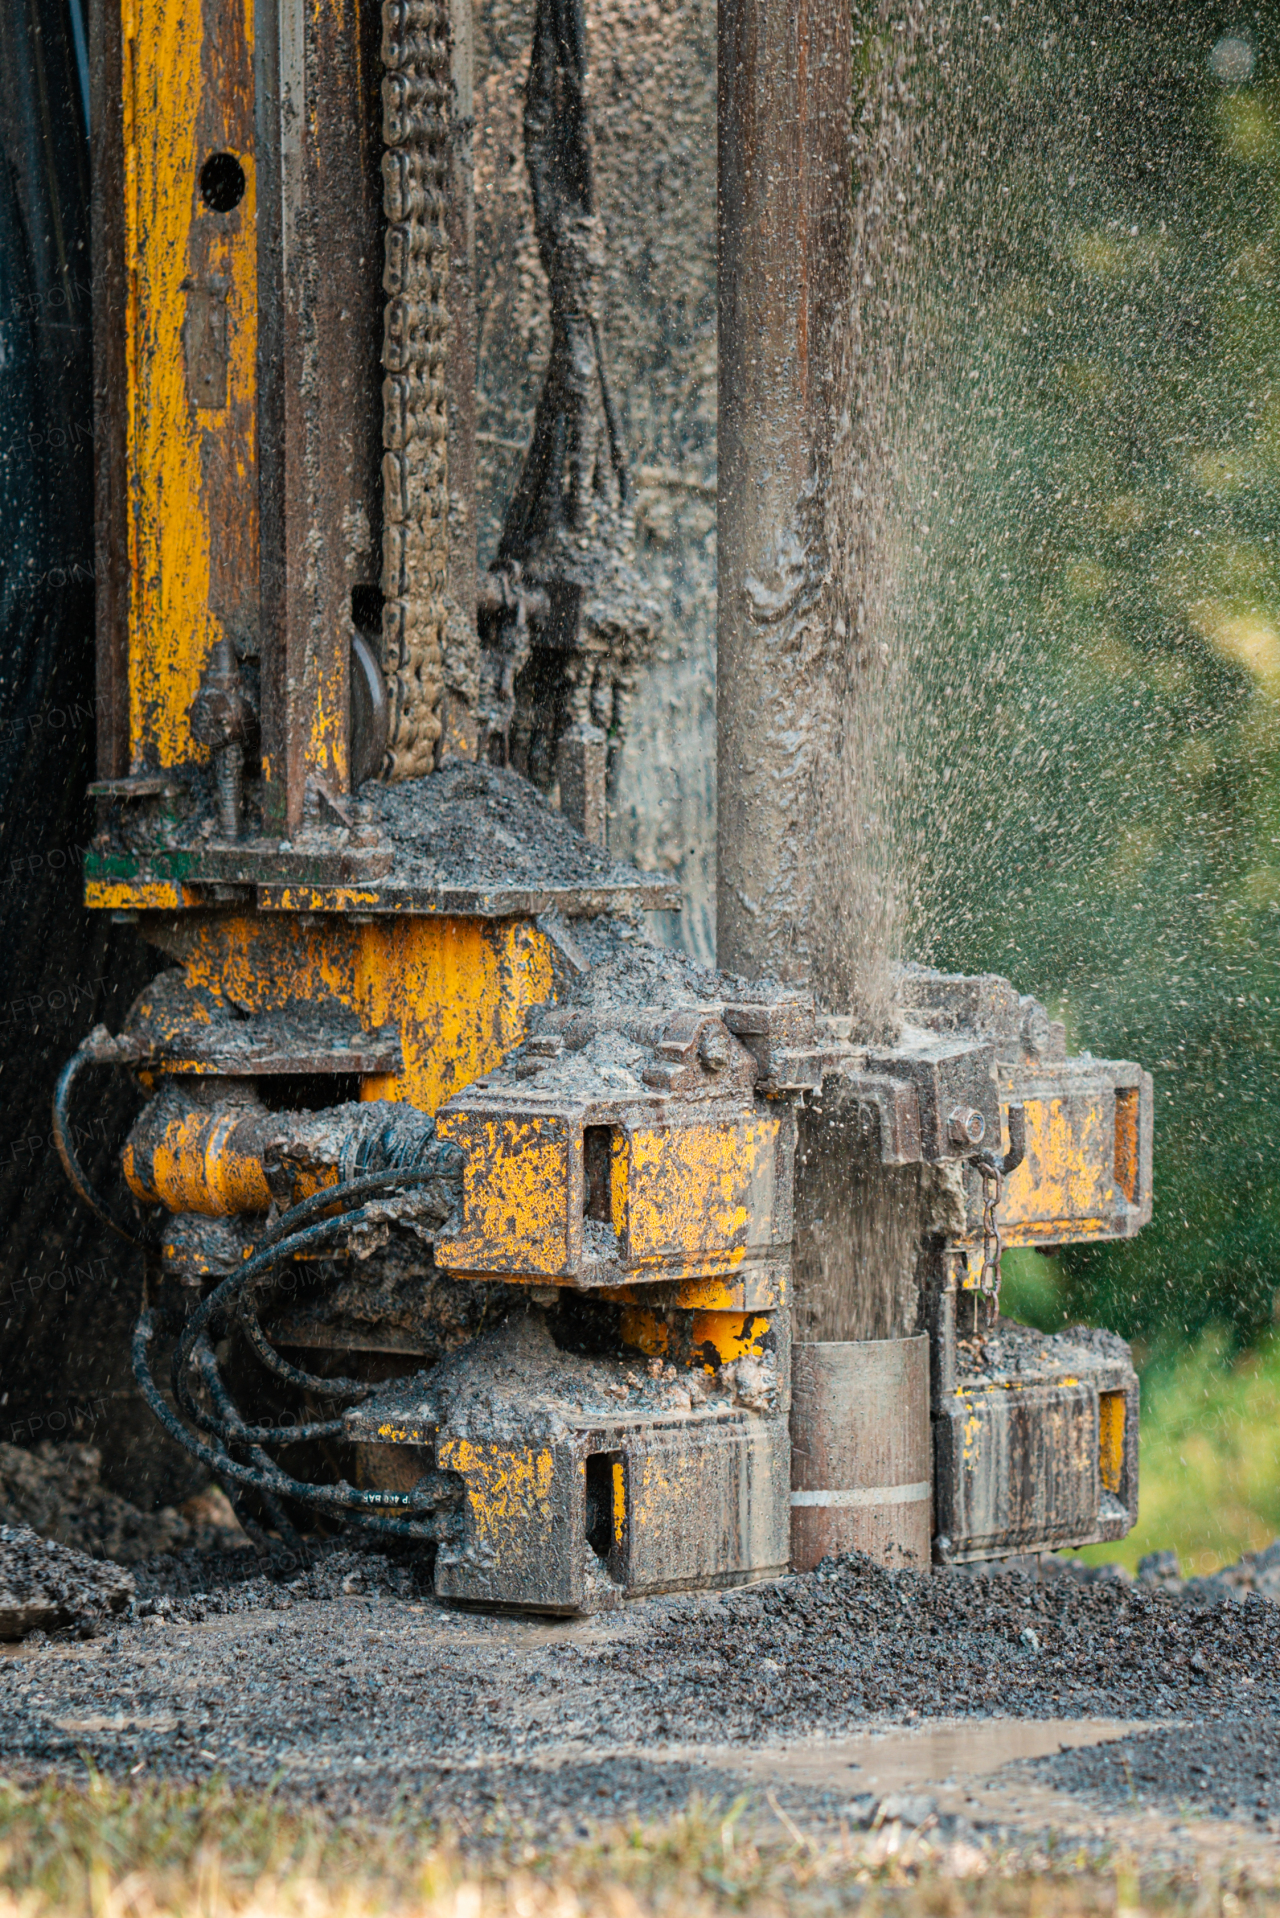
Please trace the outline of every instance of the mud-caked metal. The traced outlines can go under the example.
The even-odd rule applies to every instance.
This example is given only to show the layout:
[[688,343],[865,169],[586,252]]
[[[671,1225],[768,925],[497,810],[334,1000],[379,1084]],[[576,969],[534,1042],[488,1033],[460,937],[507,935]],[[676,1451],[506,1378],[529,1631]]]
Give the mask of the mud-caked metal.
[[[158,1420],[224,1482],[262,1550],[293,1541],[304,1511],[429,1546],[441,1597],[573,1614],[648,1592],[761,1579],[827,1546],[902,1553],[884,1524],[842,1529],[831,1514],[884,1508],[947,1559],[1116,1535],[1135,1511],[1137,1404],[1128,1358],[1114,1342],[1035,1340],[994,1317],[1000,1247],[1127,1236],[1150,1214],[1151,1081],[1138,1068],[1064,1057],[1061,1028],[1004,981],[905,971],[874,1022],[814,999],[813,779],[778,742],[821,739],[797,714],[821,599],[836,571],[818,536],[843,441],[832,385],[847,287],[850,32],[840,9],[740,0],[721,6],[720,974],[649,941],[637,916],[679,904],[675,887],[609,857],[606,785],[653,617],[633,547],[627,464],[603,331],[581,10],[539,0],[525,129],[539,235],[552,286],[548,377],[495,571],[477,583],[469,0],[279,0],[250,36],[243,8],[143,0],[127,16],[102,8],[93,68],[100,764],[86,903],[133,920],[164,961],[117,1036],[95,1031],[59,1081],[56,1133],[77,1192],[146,1252],[134,1372]],[[799,1450],[789,1427],[797,1246],[822,1223],[808,1154],[913,1192],[904,1313],[903,1457],[851,1442],[865,1390],[832,1396],[810,1340]],[[123,1223],[76,1163],[69,1111],[82,1072],[129,1070],[145,1098],[120,1166],[138,1216]],[[919,1452],[927,1334],[935,1514]],[[169,1398],[149,1370],[161,1331],[174,1348]]]

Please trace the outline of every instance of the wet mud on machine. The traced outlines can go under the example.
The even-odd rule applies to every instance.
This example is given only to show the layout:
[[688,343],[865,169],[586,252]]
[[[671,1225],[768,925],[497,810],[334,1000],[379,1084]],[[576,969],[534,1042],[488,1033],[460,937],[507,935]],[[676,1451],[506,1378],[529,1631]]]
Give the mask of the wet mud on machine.
[[[634,550],[627,449],[595,296],[605,235],[593,205],[585,24],[578,0],[537,0],[524,111],[525,156],[551,309],[551,359],[494,564],[477,577],[471,1],[103,0],[92,16],[99,771],[86,903],[136,922],[158,969],[118,1033],[97,1028],[63,1071],[55,1105],[64,1162],[81,1198],[144,1248],[134,1373],[157,1419],[223,1483],[263,1551],[305,1550],[307,1535],[341,1526],[429,1545],[440,1598],[576,1614],[651,1592],[756,1581],[852,1547],[916,1568],[1120,1537],[1137,1517],[1137,1383],[1126,1346],[1104,1331],[1045,1336],[998,1317],[1000,1249],[1130,1236],[1151,1216],[1151,1078],[1136,1065],[1067,1056],[1062,1026],[1005,980],[899,968],[890,1029],[872,1031],[816,988],[793,929],[805,907],[789,881],[814,800],[785,759],[809,694],[786,660],[824,614],[805,528],[830,468],[838,332],[848,288],[851,64],[846,14],[825,0],[721,0],[719,20],[719,968],[713,973],[647,937],[643,915],[679,903],[670,885],[613,860],[606,846],[607,786],[655,619]],[[905,1308],[851,1338],[812,1337],[813,1244],[884,1192],[909,1209]],[[142,1101],[121,1157],[135,1218],[93,1190],[76,1158],[72,1117],[101,1071],[133,1074]]]

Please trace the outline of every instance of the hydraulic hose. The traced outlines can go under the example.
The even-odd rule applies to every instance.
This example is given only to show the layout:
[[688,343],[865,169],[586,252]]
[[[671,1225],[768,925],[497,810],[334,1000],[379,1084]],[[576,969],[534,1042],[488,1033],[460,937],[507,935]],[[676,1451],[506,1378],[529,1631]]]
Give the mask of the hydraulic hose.
[[[251,1287],[274,1276],[280,1265],[300,1250],[308,1250],[370,1215],[347,1204],[335,1217],[315,1219],[316,1214],[387,1188],[427,1184],[439,1176],[438,1171],[424,1170],[383,1170],[323,1189],[295,1206],[269,1226],[253,1256],[210,1294],[187,1322],[173,1356],[173,1390],[186,1416],[207,1431],[220,1432],[222,1427],[197,1405],[186,1388],[184,1374],[197,1340],[219,1313],[228,1311],[234,1301],[238,1306],[238,1321],[255,1353],[268,1369],[289,1383],[324,1396],[360,1401],[376,1388],[367,1381],[341,1378],[321,1379],[289,1365],[270,1345],[245,1294]],[[343,1428],[341,1418],[299,1427],[246,1427],[247,1436],[255,1443],[279,1443],[339,1435]]]
[[109,1205],[98,1193],[81,1165],[74,1149],[69,1111],[72,1091],[83,1067],[93,1060],[86,1043],[75,1052],[59,1074],[52,1098],[53,1133],[55,1145],[67,1179],[80,1202],[117,1236],[136,1248],[145,1248],[146,1241],[116,1219]]
[[[452,1535],[452,1518],[430,1513],[430,1505],[443,1506],[451,1492],[446,1486],[430,1486],[425,1497],[412,1493],[361,1493],[342,1483],[328,1488],[293,1478],[277,1466],[244,1465],[233,1459],[225,1449],[203,1442],[178,1419],[162,1396],[150,1370],[149,1349],[157,1328],[155,1314],[148,1308],[138,1317],[132,1344],[133,1372],[145,1402],[167,1433],[221,1478],[265,1495],[279,1495],[342,1518],[367,1529],[395,1536],[436,1541]],[[393,1519],[374,1515],[377,1507],[425,1508],[429,1511],[422,1519]]]
[[[149,1347],[155,1332],[155,1316],[148,1308],[138,1320],[133,1343],[134,1373],[147,1403],[166,1431],[189,1452],[236,1487],[257,1492],[286,1544],[297,1538],[280,1500],[291,1500],[348,1523],[391,1535],[427,1540],[451,1535],[452,1520],[430,1513],[456,1497],[452,1481],[431,1473],[411,1492],[361,1490],[343,1482],[325,1486],[294,1478],[272,1460],[262,1446],[341,1435],[345,1428],[341,1417],[288,1426],[250,1425],[241,1414],[219,1370],[211,1342],[211,1331],[234,1316],[244,1328],[253,1348],[272,1370],[295,1384],[358,1402],[380,1388],[367,1381],[315,1378],[288,1365],[272,1348],[248,1299],[251,1292],[276,1277],[286,1262],[376,1216],[359,1201],[392,1188],[426,1184],[440,1178],[439,1168],[401,1169],[368,1173],[316,1193],[276,1219],[251,1257],[201,1301],[182,1328],[172,1357],[171,1382],[182,1417],[177,1416],[160,1393],[150,1370]],[[212,1403],[212,1412],[197,1403],[187,1375],[194,1366],[203,1379]],[[399,1508],[416,1516],[400,1518],[385,1517],[388,1508]],[[248,1464],[233,1456],[233,1449],[248,1452]]]

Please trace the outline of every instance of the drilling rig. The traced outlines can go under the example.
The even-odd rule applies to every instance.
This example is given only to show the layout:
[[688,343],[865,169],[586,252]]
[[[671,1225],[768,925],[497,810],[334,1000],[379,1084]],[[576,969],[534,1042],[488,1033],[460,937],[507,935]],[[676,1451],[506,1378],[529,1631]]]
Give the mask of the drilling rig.
[[[803,937],[805,836],[818,800],[785,761],[808,696],[795,649],[826,617],[811,505],[832,478],[841,317],[849,299],[851,58],[847,11],[822,0],[721,0],[719,18],[719,971],[651,940],[643,916],[679,905],[675,889],[609,855],[606,794],[656,617],[635,553],[624,402],[612,389],[596,287],[606,245],[592,190],[587,34],[580,0],[537,0],[524,109],[525,155],[551,314],[551,349],[529,444],[492,565],[477,576],[471,0],[107,0],[92,16],[99,765],[85,902],[138,925],[158,968],[118,1033],[96,1027],[59,1079],[54,1127],[79,1198],[137,1246],[146,1277],[132,1354],[139,1389],[162,1425],[223,1485],[262,1550],[301,1549],[319,1527],[423,1542],[441,1599],[576,1615],[646,1593],[743,1584],[853,1548],[916,1569],[1119,1538],[1137,1518],[1137,1382],[1126,1346],[1105,1331],[1046,1336],[998,1317],[1000,1248],[1129,1237],[1151,1216],[1152,1080],[1139,1066],[1066,1055],[1063,1027],[1005,980],[899,968],[889,1029],[871,1029],[815,981]],[[836,1195],[836,1236],[867,1194],[909,1195],[908,1308],[874,1337],[815,1338],[797,1251]],[[120,1158],[135,1217],[93,1187],[76,1155],[74,1114],[96,1072],[131,1074],[142,1100]]]

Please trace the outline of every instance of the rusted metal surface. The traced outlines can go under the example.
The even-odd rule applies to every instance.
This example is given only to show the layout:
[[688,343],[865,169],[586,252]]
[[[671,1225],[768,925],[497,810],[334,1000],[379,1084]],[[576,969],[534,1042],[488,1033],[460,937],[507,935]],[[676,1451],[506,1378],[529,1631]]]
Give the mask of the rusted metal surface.
[[[1046,1246],[1131,1237],[1149,1221],[1152,1213],[1153,1087],[1151,1075],[1132,1063],[1073,1058],[1050,1066],[1000,1067],[1002,1101],[1007,1112],[1015,1103],[1025,1112],[1025,1157],[1006,1179],[997,1214],[1005,1244]],[[977,1237],[981,1201],[976,1179],[966,1178],[967,1241]]]
[[848,15],[824,0],[720,0],[719,21],[718,804],[718,961],[727,970],[792,980],[807,977],[815,875],[808,857],[824,646],[828,643],[819,602],[829,564],[822,517],[838,406],[833,386],[836,327],[841,301],[849,297],[851,44]]
[[270,635],[271,655],[263,686],[264,801],[270,828],[292,834],[304,824],[308,778],[318,777],[340,794],[348,785],[348,675],[353,632],[351,587],[376,575],[377,470],[380,453],[377,359],[382,304],[375,271],[380,229],[377,99],[379,15],[373,0],[307,6],[303,0],[283,0],[267,64],[279,152],[277,256],[273,253],[263,299],[279,305],[273,324],[273,395],[280,427],[276,464],[263,483],[278,495],[276,540],[269,558],[270,598],[264,594],[264,648]]
[[[460,1227],[439,1249],[439,1263],[460,1273],[517,1276],[582,1287],[786,1271],[789,1265],[793,1123],[789,1107],[754,1100],[755,1061],[711,1006],[672,1013],[641,1007],[604,1015],[569,1008],[542,1014],[534,1032],[499,1073],[487,1075],[455,1098],[439,1116],[441,1132],[464,1148],[466,1166]],[[588,1162],[593,1137],[607,1137],[608,1171],[594,1208]]]
[[645,1370],[620,1358],[587,1357],[557,1348],[544,1315],[535,1308],[442,1360],[431,1373],[352,1409],[345,1422],[352,1437],[371,1448],[431,1445],[440,1471],[456,1474],[463,1487],[462,1536],[436,1556],[436,1591],[442,1597],[565,1613],[597,1612],[643,1592],[733,1584],[779,1573],[787,1561],[786,1418],[760,1415],[739,1400],[733,1368],[700,1387],[694,1404],[687,1376],[661,1365]]
[[400,1074],[404,1064],[400,1033],[394,1024],[367,1032],[354,1011],[334,1000],[311,997],[274,1009],[248,1013],[204,987],[190,984],[182,971],[162,972],[134,1003],[125,1033],[112,1040],[101,1027],[89,1040],[95,1061],[179,1073],[251,1078],[301,1074]]
[[[993,1054],[998,1115],[994,1126],[988,1118],[984,1141],[1007,1173],[996,1216],[1006,1245],[1045,1245],[1129,1237],[1150,1220],[1152,1203],[1153,1088],[1150,1075],[1132,1063],[1066,1057],[1064,1029],[1037,1002],[994,974],[968,978],[909,966],[899,974],[898,990],[905,1016],[924,1026],[936,1042],[960,1045],[977,1040]],[[950,1239],[976,1248],[980,1235],[981,1185],[976,1171],[965,1170],[965,1221]]]
[[[510,580],[503,604],[485,623],[491,756],[505,756],[545,790],[558,780],[562,747],[569,745],[571,783],[581,798],[581,780],[575,778],[573,743],[589,731],[602,731],[614,762],[621,746],[636,670],[655,639],[658,612],[636,571],[630,476],[621,415],[608,378],[599,296],[606,240],[595,207],[584,13],[579,0],[537,0],[523,119],[524,147],[540,261],[549,287],[550,349],[527,452],[505,515],[494,566]],[[520,591],[526,578],[542,591],[546,614]],[[589,822],[603,838],[603,805],[592,810]]]
[[893,1047],[860,1046],[840,1037],[849,1020],[818,1019],[809,1042],[792,1045],[783,1068],[788,1079],[811,1082],[812,1093],[801,1113],[796,1188],[798,1304],[809,1335],[835,1339],[903,1336],[915,1327],[924,1249],[932,1240],[946,1243],[966,1262],[964,1288],[980,1286],[984,1263],[983,1178],[999,1170],[1003,1188],[992,1219],[1005,1245],[1043,1245],[1129,1236],[1151,1217],[1151,1078],[1130,1063],[1065,1058],[1064,1033],[1039,1004],[993,974],[972,979],[907,967],[896,976],[900,1037]]
[[[947,1563],[1121,1538],[1136,1523],[1138,1507],[1138,1385],[1128,1346],[1113,1334],[1079,1328],[1052,1337],[1006,1321],[957,1339],[945,1322],[934,1333],[934,1410],[937,1558]],[[954,1290],[944,1290],[938,1303],[944,1313],[957,1302]]]
[[446,595],[450,547],[448,394],[450,241],[447,208],[451,172],[450,115],[452,89],[449,0],[387,0],[383,10],[382,54],[383,210],[386,218],[383,284],[387,295],[383,343],[383,643],[391,709],[388,778],[426,774],[435,762],[448,613]]
[[580,722],[568,728],[559,741],[557,763],[561,810],[589,842],[604,846],[607,836],[606,785],[608,738],[600,727]]
[[[99,326],[122,333],[125,380],[111,397],[121,420],[106,422],[99,499],[108,576],[103,618],[110,744],[106,758],[113,775],[203,764],[209,753],[190,733],[189,711],[211,651],[224,637],[250,653],[257,647],[258,506],[255,350],[257,308],[256,177],[250,20],[243,0],[204,0],[176,21],[165,6],[148,2],[136,10],[116,50],[115,29],[103,23],[103,85],[118,85],[118,96],[103,101],[104,133],[96,154],[104,259],[99,301],[126,293],[120,304],[99,311]],[[121,612],[127,607],[127,757],[121,749]],[[215,191],[208,168],[220,161],[235,172],[237,192]],[[100,335],[104,371],[119,378],[121,349]],[[129,574],[127,597],[117,580],[122,521]]]
[[[145,931],[183,967],[153,984],[121,1035],[76,1056],[131,1065],[152,1097],[125,1150],[125,1175],[159,1233],[159,1286],[135,1334],[136,1375],[158,1419],[182,1436],[147,1369],[159,1311],[181,1324],[178,1398],[204,1381],[225,1447],[245,1432],[210,1342],[232,1334],[293,1390],[320,1392],[317,1378],[272,1354],[258,1304],[291,1348],[365,1355],[338,1398],[361,1399],[399,1353],[436,1363],[345,1419],[369,1494],[287,1480],[256,1437],[218,1462],[290,1536],[278,1495],[358,1517],[402,1504],[401,1533],[437,1540],[443,1596],[583,1612],[636,1592],[765,1576],[785,1563],[791,1514],[801,1556],[856,1544],[923,1564],[929,1540],[924,1338],[873,1342],[840,1398],[830,1344],[805,1347],[789,1488],[792,1276],[848,1282],[850,1308],[896,1335],[928,1324],[940,1479],[953,1557],[1125,1529],[1136,1485],[1136,1401],[1116,1353],[1030,1358],[991,1318],[992,1227],[975,1278],[974,1154],[1008,1170],[1005,1229],[1030,1241],[1133,1231],[1150,1209],[1150,1084],[1133,1068],[1064,1060],[1061,1029],[1003,981],[908,972],[878,1024],[836,1009],[814,950],[813,770],[832,741],[839,624],[828,494],[837,456],[837,334],[850,264],[849,23],[817,0],[721,0],[721,962],[743,977],[706,974],[644,943],[621,913],[674,896],[605,852],[606,776],[655,611],[636,572],[621,413],[606,379],[581,6],[538,0],[524,122],[536,237],[550,286],[550,364],[494,574],[471,599],[476,571],[469,0],[260,0],[207,0],[188,18],[145,0],[117,82],[128,122],[99,173],[142,154],[121,246],[142,290],[125,329],[132,479],[145,508],[130,533],[135,646],[125,659],[107,591],[104,685],[130,676],[131,745],[106,752],[88,894],[93,904],[146,914]],[[389,701],[385,777],[349,794],[351,739],[370,770],[378,700],[352,728],[351,648],[380,624]],[[353,1186],[367,1166],[422,1172],[416,1193]],[[177,550],[188,503],[197,532],[228,526],[224,545]],[[296,1237],[246,1253],[289,1204]],[[103,518],[121,519],[108,456]],[[308,1268],[280,1308],[280,1268]]]
[[452,95],[449,125],[449,190],[447,199],[449,344],[445,373],[448,413],[448,564],[439,757],[475,759],[478,745],[477,708],[479,695],[480,647],[474,585],[478,567],[476,497],[476,366],[474,137],[474,24],[472,0],[449,0],[449,35]]
[[792,1347],[791,1458],[791,1564],[798,1571],[812,1570],[824,1556],[859,1551],[886,1565],[924,1570],[930,1565],[932,1524],[932,1441],[929,1390],[929,1339],[922,1337],[854,1342],[797,1342]]
[[[505,1057],[525,1037],[530,1009],[554,995],[557,975],[552,941],[532,923],[420,917],[356,920],[347,914],[300,929],[294,915],[227,911],[157,916],[144,928],[151,940],[183,965],[183,979],[145,992],[117,1044],[123,1056],[176,1068],[203,1026],[203,1056],[194,1063],[204,1073],[219,1066],[231,1077],[246,1060],[239,1028],[280,1060],[309,1058],[341,1070],[342,1051],[330,1042],[341,1035],[356,1039],[350,1055],[373,1068],[361,1076],[365,1099],[395,1099],[428,1112]],[[385,1071],[373,1063],[394,1057],[400,1062]]]

